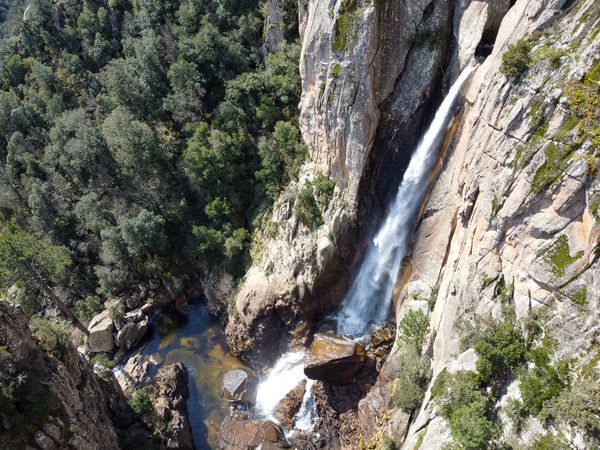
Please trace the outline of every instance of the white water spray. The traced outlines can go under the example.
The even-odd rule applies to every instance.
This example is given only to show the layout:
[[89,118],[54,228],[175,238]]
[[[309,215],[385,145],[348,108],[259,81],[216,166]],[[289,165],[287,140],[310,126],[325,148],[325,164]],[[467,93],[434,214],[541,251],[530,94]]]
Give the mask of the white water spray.
[[429,128],[419,144],[410,161],[394,201],[383,224],[367,250],[365,258],[353,283],[342,303],[341,309],[337,316],[338,333],[350,336],[359,336],[365,332],[370,322],[381,324],[388,317],[393,291],[412,230],[413,222],[427,185],[427,179],[438,152],[439,145],[452,114],[452,107],[463,85],[475,67],[471,67],[464,70],[451,88],[438,110]]
[[[412,225],[427,184],[427,179],[438,151],[439,143],[451,117],[452,107],[463,85],[475,67],[465,69],[453,85],[436,113],[434,119],[413,155],[406,171],[394,202],[389,211],[388,216],[370,245],[360,270],[342,304],[342,308],[337,316],[338,333],[356,337],[363,334],[370,322],[382,323],[388,316],[393,290],[412,229]],[[308,380],[303,371],[304,352],[292,352],[282,355],[268,375],[258,386],[256,411],[259,415],[273,419],[273,414],[279,402],[295,387],[303,380],[307,380],[306,390],[301,407],[295,418],[295,429],[308,432],[313,431],[317,410],[312,392],[313,380]]]
[[256,412],[263,417],[271,418],[278,404],[286,395],[303,380],[305,379],[303,359],[304,359],[304,352],[290,352],[282,355],[271,370],[266,378],[260,382],[257,389]]

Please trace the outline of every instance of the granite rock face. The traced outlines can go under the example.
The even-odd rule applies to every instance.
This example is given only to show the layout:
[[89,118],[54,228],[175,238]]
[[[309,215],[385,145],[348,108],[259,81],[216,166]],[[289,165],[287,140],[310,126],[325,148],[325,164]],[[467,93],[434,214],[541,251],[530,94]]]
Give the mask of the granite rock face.
[[[3,415],[12,413],[5,404],[0,412],[0,446],[4,448],[24,448],[28,446],[43,449],[68,448],[83,450],[119,449],[118,427],[110,419],[126,412],[127,404],[124,395],[110,372],[101,377],[95,374],[91,365],[72,347],[68,347],[60,359],[41,348],[30,331],[27,320],[20,310],[4,302],[0,302],[0,344],[3,348],[3,368],[6,376],[17,378],[23,376],[27,383],[23,388],[32,392],[17,391],[18,396],[34,395],[38,412],[33,420],[30,416],[32,434],[17,431],[14,436],[11,420]],[[40,417],[41,411],[45,411],[45,415]]]
[[88,326],[89,336],[88,345],[91,352],[109,352],[113,350],[114,346],[113,332],[114,326],[109,314],[109,309],[103,311],[94,317],[93,317]]
[[[268,364],[288,342],[275,338],[301,320],[311,320],[335,308],[343,295],[354,264],[373,223],[369,218],[385,209],[385,200],[393,193],[407,163],[410,151],[419,136],[413,131],[422,125],[441,88],[441,70],[450,36],[446,33],[436,38],[437,46],[421,42],[420,37],[438,28],[451,29],[451,2],[447,0],[418,0],[410,2],[333,1],[327,2],[312,0],[301,14],[302,48],[300,70],[302,78],[301,129],[309,150],[309,157],[301,171],[299,180],[291,184],[278,200],[257,234],[254,261],[236,295],[226,332],[230,346],[236,354]],[[294,211],[297,192],[313,185],[319,176],[329,177],[336,184],[332,196],[319,204],[323,224],[315,225],[301,223]]]
[[306,354],[304,362],[304,372],[309,378],[339,385],[347,384],[352,382],[356,374],[361,368],[365,362],[366,356],[365,350],[362,346],[351,339],[334,335],[333,333],[316,333],[313,340]]
[[290,448],[280,427],[272,421],[268,420],[249,419],[245,413],[236,412],[232,412],[222,423],[220,431],[220,439],[219,448],[223,450],[254,449],[259,448],[267,450],[284,449]]

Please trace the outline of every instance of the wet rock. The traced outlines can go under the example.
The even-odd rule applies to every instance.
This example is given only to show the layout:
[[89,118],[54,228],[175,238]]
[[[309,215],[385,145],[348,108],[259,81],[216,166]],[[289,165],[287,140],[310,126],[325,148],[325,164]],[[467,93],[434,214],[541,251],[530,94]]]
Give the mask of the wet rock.
[[394,328],[391,326],[387,326],[383,327],[373,326],[371,329],[371,339],[370,343],[371,347],[376,348],[382,346],[392,345],[395,338]]
[[306,391],[306,380],[303,380],[284,397],[279,404],[276,409],[274,416],[286,429],[291,429],[293,426],[293,419],[300,409],[304,395]]
[[112,321],[109,314],[109,310],[105,310],[92,318],[88,327],[89,334],[88,345],[91,352],[108,352],[112,351],[114,347],[113,330],[114,329]]
[[118,332],[116,336],[115,342],[117,346],[122,347],[126,349],[130,349],[139,343],[145,336],[148,330],[148,318],[144,316],[144,318],[139,322],[127,322]]
[[255,400],[257,384],[258,381],[248,370],[242,369],[229,370],[224,376],[223,381],[222,395],[230,402],[236,402],[253,405]]
[[305,357],[304,365],[305,363],[304,372],[309,378],[324,381],[329,383],[341,385],[351,383],[354,379],[355,375],[363,365],[366,358],[366,354],[364,348],[359,344],[348,338],[337,336],[332,333],[317,333]]
[[129,358],[122,371],[118,371],[116,374],[116,378],[121,388],[125,391],[139,386],[147,374],[151,364],[149,361],[145,361],[141,351]]
[[222,422],[220,430],[219,449],[226,450],[255,449],[258,448],[265,450],[286,449],[290,447],[286,440],[282,429],[276,424],[269,420],[249,420],[247,414],[238,411],[232,413]]
[[193,445],[192,436],[188,418],[187,401],[189,397],[189,390],[188,386],[189,378],[187,369],[184,364],[178,363],[173,365],[165,366],[158,372],[155,390],[155,408],[158,424],[155,424],[155,430],[167,426],[171,431],[166,443],[168,448],[185,449],[193,450]]

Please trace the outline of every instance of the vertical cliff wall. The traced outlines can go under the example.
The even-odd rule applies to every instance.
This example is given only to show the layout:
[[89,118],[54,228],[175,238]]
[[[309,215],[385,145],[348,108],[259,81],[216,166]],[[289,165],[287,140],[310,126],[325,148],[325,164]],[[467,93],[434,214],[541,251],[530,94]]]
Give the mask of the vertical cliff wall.
[[[426,300],[433,306],[429,316],[429,347],[425,349],[431,357],[433,381],[442,371],[475,370],[477,355],[469,343],[469,333],[473,334],[489,321],[502,321],[503,304],[515,309],[518,329],[529,330],[534,320],[552,342],[551,361],[570,359],[572,380],[579,380],[578,371],[595,357],[594,346],[598,336],[598,286],[600,274],[598,262],[598,134],[598,56],[600,52],[600,8],[597,2],[586,0],[578,2],[517,0],[500,22],[491,2],[473,2],[466,6],[460,18],[455,16],[455,36],[459,44],[454,60],[455,70],[466,63],[470,54],[484,51],[494,33],[493,49],[472,77],[461,119],[423,211],[396,304],[396,316],[400,320],[414,305]],[[403,448],[440,448],[452,440],[450,428],[428,389],[421,407],[411,417],[390,401],[394,381],[404,369],[398,362],[397,353],[391,353],[377,386],[361,405],[363,417],[373,419],[373,405],[386,405],[392,412],[380,407],[376,418]],[[528,418],[521,435],[502,420],[501,438],[516,445],[531,445],[532,439],[549,431],[535,418]],[[518,40],[524,45],[527,63],[522,73],[512,78],[503,74],[503,57]],[[588,445],[581,430],[565,425],[560,416],[554,427],[570,436],[576,449]],[[516,374],[497,404],[504,407],[508,398],[519,398]]]
[[[344,292],[354,264],[360,257],[362,244],[378,221],[387,199],[395,190],[424,120],[431,115],[431,106],[439,98],[442,87],[442,67],[448,63],[451,53],[452,2],[445,0],[398,2],[355,0],[310,1],[300,22],[303,40],[300,69],[302,77],[301,128],[309,149],[309,155],[297,183],[293,183],[280,197],[255,240],[254,263],[248,272],[230,308],[227,333],[232,350],[240,354],[277,355],[272,346],[287,343],[279,334],[301,319],[309,320],[334,308]],[[301,220],[299,195],[307,189],[314,192],[322,220],[311,223]],[[336,182],[332,196],[319,194],[323,176]]]

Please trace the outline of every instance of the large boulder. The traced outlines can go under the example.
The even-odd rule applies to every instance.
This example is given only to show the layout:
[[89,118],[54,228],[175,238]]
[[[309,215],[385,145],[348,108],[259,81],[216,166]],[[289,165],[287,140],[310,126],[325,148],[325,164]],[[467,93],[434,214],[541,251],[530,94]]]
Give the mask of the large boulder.
[[222,395],[230,402],[235,403],[254,404],[256,396],[257,380],[248,370],[242,369],[229,370],[224,376],[223,381]]
[[167,448],[185,449],[193,450],[193,446],[192,435],[189,423],[188,416],[187,401],[189,397],[189,377],[187,369],[185,365],[181,363],[173,364],[161,368],[157,375],[155,393],[155,400],[154,404],[157,418],[159,423],[154,427],[157,429],[167,426],[171,431],[166,443]]
[[88,328],[89,334],[88,345],[91,352],[108,352],[112,351],[114,347],[113,330],[113,322],[109,314],[109,310],[105,310],[94,317],[93,317],[89,324]]
[[237,411],[231,413],[221,424],[219,439],[219,449],[226,450],[255,449],[267,450],[286,449],[290,447],[281,428],[276,424],[269,420],[249,420],[247,414]]
[[118,332],[116,336],[115,342],[117,346],[124,348],[128,350],[138,344],[145,336],[148,330],[148,318],[145,316],[138,322],[127,322]]
[[316,333],[308,351],[305,356],[304,366],[304,372],[309,378],[340,385],[350,383],[354,380],[354,376],[363,365],[366,358],[366,354],[365,350],[361,345],[349,338],[338,336],[332,333]]

